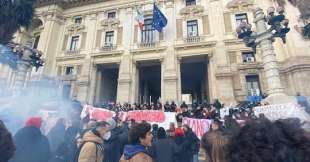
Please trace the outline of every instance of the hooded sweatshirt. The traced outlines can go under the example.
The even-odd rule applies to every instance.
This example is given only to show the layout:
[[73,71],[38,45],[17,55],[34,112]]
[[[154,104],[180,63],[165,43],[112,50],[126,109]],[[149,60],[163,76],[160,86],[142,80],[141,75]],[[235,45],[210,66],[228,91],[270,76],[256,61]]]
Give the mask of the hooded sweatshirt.
[[124,153],[120,161],[121,162],[153,162],[153,161],[146,148],[144,147],[146,146],[141,145],[137,144],[139,145],[126,145],[124,149]]

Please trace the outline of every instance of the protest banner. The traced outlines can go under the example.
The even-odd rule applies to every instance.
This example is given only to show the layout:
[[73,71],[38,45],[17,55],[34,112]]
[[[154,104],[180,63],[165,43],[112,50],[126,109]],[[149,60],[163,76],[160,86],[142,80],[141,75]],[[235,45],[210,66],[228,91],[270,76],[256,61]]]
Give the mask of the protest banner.
[[185,124],[189,126],[197,136],[200,140],[201,138],[205,132],[208,132],[210,128],[213,121],[208,119],[201,119],[187,118],[183,118],[182,124]]

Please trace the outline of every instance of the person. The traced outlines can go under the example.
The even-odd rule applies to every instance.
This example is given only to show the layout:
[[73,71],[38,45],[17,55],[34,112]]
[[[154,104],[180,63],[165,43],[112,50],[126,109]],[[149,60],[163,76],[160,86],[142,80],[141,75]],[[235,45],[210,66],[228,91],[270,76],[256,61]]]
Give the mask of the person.
[[173,100],[170,107],[170,111],[172,112],[175,112],[177,107],[177,106]]
[[228,136],[234,136],[239,132],[240,128],[240,126],[237,121],[230,116],[225,116],[224,120],[225,119],[224,123],[225,125],[225,126],[223,130],[223,133]]
[[167,112],[171,112],[171,108],[169,102],[167,101],[164,106],[164,111]]
[[213,105],[214,109],[215,107],[216,112],[216,116],[220,116],[220,110],[222,107],[222,105],[218,99],[215,99]]
[[195,133],[192,130],[188,125],[183,125],[183,129],[185,134],[185,140],[189,142],[189,146],[188,144],[186,154],[189,159],[188,161],[191,162],[198,162],[199,145],[199,140]]
[[229,144],[228,157],[231,162],[297,162],[308,162],[310,159],[310,133],[301,128],[301,124],[291,119],[283,119],[272,122],[266,119],[257,119],[246,123],[244,127],[240,131],[237,136],[231,139],[231,143]]
[[102,162],[104,158],[103,147],[103,138],[105,138],[109,133],[109,125],[107,122],[103,121],[97,121],[95,127],[90,130],[84,134],[83,138],[83,142],[80,147],[78,151],[78,154],[75,161],[80,162]]
[[13,141],[12,135],[10,133],[7,129],[1,119],[0,122],[0,162],[8,162],[9,159],[13,156],[15,151],[15,147]]
[[182,110],[184,109],[188,109],[188,106],[185,102],[184,100],[180,106]]
[[151,132],[151,125],[147,123],[141,123],[133,126],[129,131],[129,140],[130,144],[125,146],[124,150],[124,154],[120,160],[120,162],[153,162],[153,160],[150,152],[147,148],[152,146],[152,140],[153,136]]
[[49,159],[51,155],[50,147],[48,139],[42,134],[40,130],[42,122],[42,119],[39,117],[31,117],[26,121],[25,125],[26,126],[22,128],[15,134],[14,138],[14,142],[16,146],[16,152],[12,159],[11,158],[10,162],[47,162]]
[[185,140],[185,136],[184,132],[182,128],[181,129],[177,128],[175,132],[175,136],[174,140],[177,146],[179,146],[178,150],[175,152],[174,161],[177,162],[190,162],[188,161],[192,159],[191,158],[186,156],[188,155],[185,153],[187,152],[189,144],[189,143],[190,142]]
[[175,143],[173,139],[169,138],[167,138],[167,135],[165,129],[162,127],[161,126],[158,130],[158,140],[154,142],[151,149],[154,157],[154,162],[174,162],[174,154],[177,153],[178,149],[176,148],[178,147]]
[[49,141],[52,153],[54,153],[60,144],[61,143],[64,141],[65,129],[65,122],[64,124],[65,120],[62,118],[61,118],[56,122],[55,126],[51,129],[47,135],[47,137]]
[[155,141],[159,138],[157,137],[158,131],[158,124],[153,124],[152,127],[152,129],[153,141]]
[[73,126],[70,127],[66,129],[68,130],[65,131],[64,140],[58,147],[53,155],[53,157],[48,161],[51,162],[74,162],[74,158],[75,154],[77,151],[77,147],[75,138],[77,135],[79,130],[80,129]]
[[226,162],[228,161],[227,156],[227,146],[229,142],[229,138],[223,135],[220,128],[221,123],[219,122],[213,122],[213,123],[211,126],[210,132],[206,133],[202,136],[201,143],[201,147],[203,151],[204,151],[206,155],[206,159],[204,160],[211,162]]
[[304,96],[299,93],[301,92],[297,92],[296,96],[297,102],[300,106],[304,107],[307,113],[308,112],[310,115],[310,108],[309,103],[307,97]]
[[120,139],[122,132],[123,134],[123,129],[120,127],[116,127],[117,125],[116,121],[113,119],[109,119],[107,122],[109,123],[111,131],[111,135],[109,138],[105,139],[104,140],[104,154],[105,154],[103,162],[118,162],[121,156],[122,140]]

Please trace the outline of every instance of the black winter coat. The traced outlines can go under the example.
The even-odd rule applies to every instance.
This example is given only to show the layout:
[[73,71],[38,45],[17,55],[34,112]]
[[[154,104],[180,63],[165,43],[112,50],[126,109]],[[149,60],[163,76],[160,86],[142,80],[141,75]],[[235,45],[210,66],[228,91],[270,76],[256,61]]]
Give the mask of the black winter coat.
[[104,143],[104,158],[103,162],[119,162],[120,159],[122,154],[121,153],[121,145],[120,134],[122,133],[122,129],[118,127],[118,128],[113,129],[111,132],[111,136],[109,140],[105,140]]
[[14,156],[10,162],[47,162],[49,159],[51,155],[49,142],[47,138],[41,133],[40,129],[39,129],[35,127],[24,127],[17,132],[14,137],[14,141],[16,146],[16,152]]
[[155,162],[178,162],[176,161],[175,160],[175,156],[181,151],[179,147],[180,146],[177,146],[173,139],[167,138],[165,139],[159,139],[152,144],[151,151],[153,155],[154,161]]

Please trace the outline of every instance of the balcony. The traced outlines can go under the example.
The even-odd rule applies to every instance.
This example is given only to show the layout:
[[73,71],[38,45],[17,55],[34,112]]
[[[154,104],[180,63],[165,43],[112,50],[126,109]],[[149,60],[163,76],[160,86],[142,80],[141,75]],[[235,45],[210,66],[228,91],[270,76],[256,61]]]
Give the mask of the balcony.
[[117,46],[112,44],[105,44],[104,46],[99,49],[104,52],[115,51],[117,48]]
[[201,36],[188,36],[190,37],[184,38],[184,42],[187,43],[198,43],[203,42],[205,37]]
[[65,74],[61,76],[60,75],[60,79],[63,81],[72,81],[77,79],[77,74]]
[[153,48],[158,46],[159,44],[159,42],[141,42],[138,44],[138,48]]
[[81,51],[77,49],[75,50],[67,50],[65,53],[65,55],[78,55],[80,52]]

